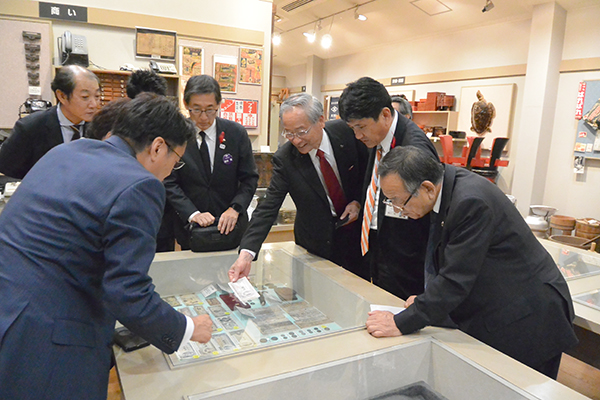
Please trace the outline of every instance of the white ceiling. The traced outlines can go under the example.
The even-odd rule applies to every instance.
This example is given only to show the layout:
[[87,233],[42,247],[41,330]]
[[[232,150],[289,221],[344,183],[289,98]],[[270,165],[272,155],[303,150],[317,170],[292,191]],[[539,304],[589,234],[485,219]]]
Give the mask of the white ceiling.
[[[278,46],[274,46],[274,66],[291,66],[305,63],[307,58],[312,55],[327,59],[360,52],[375,46],[403,41],[491,24],[522,18],[530,18],[535,4],[548,2],[548,0],[492,0],[495,6],[492,10],[482,13],[486,0],[273,0],[276,10],[276,15],[283,19],[279,22],[275,22],[274,32],[281,32],[282,43]],[[598,0],[556,0],[566,11],[598,5]],[[443,8],[438,2],[442,3],[452,10],[435,15],[429,15],[414,5],[426,3]],[[322,19],[315,43],[309,44],[303,33],[315,28],[315,22]],[[320,44],[320,37],[329,32],[333,38],[333,43],[330,49],[323,49]],[[368,17],[367,22],[354,19],[356,5],[361,5],[358,11]],[[292,3],[306,3],[288,12],[284,11],[284,7]]]

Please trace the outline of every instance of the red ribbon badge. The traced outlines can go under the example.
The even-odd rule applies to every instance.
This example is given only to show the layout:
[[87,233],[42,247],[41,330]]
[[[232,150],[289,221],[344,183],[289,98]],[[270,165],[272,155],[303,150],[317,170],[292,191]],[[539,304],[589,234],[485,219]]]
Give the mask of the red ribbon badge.
[[223,144],[224,141],[225,143],[225,135],[224,131],[222,131],[219,137],[219,143],[222,144]]

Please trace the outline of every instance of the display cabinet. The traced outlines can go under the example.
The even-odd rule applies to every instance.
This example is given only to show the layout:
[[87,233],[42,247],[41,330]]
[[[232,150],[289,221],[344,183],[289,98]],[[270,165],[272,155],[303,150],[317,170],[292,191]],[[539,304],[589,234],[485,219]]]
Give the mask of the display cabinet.
[[458,124],[458,112],[452,111],[413,111],[413,120],[417,125],[425,127],[440,127],[445,129],[445,135],[450,131],[456,131]]
[[[289,242],[264,245],[258,261],[254,263],[250,278],[265,298],[265,305],[258,300],[249,305],[255,316],[246,316],[235,306],[227,312],[236,317],[238,325],[229,325],[213,312],[216,331],[211,342],[220,353],[186,360],[183,353],[167,356],[152,346],[128,353],[115,346],[115,360],[124,398],[128,400],[154,399],[169,400],[216,398],[287,398],[365,399],[385,395],[407,385],[424,382],[435,392],[449,399],[479,398],[526,399],[580,399],[584,397],[511,359],[457,330],[428,327],[412,335],[380,339],[372,337],[364,328],[370,303],[401,307],[403,301],[333,264],[311,254]],[[209,299],[216,299],[224,311],[230,304],[220,296],[226,292],[227,271],[237,256],[236,251],[216,253],[173,252],[157,254],[150,270],[157,292],[165,298],[175,297],[179,303],[176,308],[188,307],[190,314],[198,304],[210,314]],[[286,320],[281,320],[284,330],[279,331],[277,317],[265,326],[257,321],[262,309],[280,307]],[[229,336],[234,348],[228,348],[225,341],[214,337],[224,333]],[[235,337],[242,329],[245,319],[247,338],[241,341]],[[259,325],[258,336],[248,333],[248,325]],[[202,292],[212,284],[219,293]],[[197,304],[185,305],[186,299]],[[260,329],[268,325],[271,331]]]

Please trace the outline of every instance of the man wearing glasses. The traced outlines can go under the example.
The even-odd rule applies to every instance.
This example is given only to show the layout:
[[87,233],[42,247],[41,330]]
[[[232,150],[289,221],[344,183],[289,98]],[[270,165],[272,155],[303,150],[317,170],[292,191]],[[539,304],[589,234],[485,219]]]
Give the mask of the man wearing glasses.
[[562,352],[577,344],[577,339],[573,330],[574,309],[568,287],[552,258],[533,234],[515,207],[497,187],[485,179],[469,171],[433,161],[424,150],[409,146],[393,149],[382,161],[379,167],[382,190],[396,209],[412,219],[417,220],[429,215],[432,227],[427,247],[426,268],[428,278],[424,293],[409,298],[406,303],[407,309],[396,315],[380,311],[371,312],[366,323],[368,331],[375,337],[396,336],[411,333],[428,325],[445,325],[448,318],[462,331],[548,376],[556,379]]
[[[184,227],[187,223],[196,223],[204,228],[216,223],[221,234],[229,235],[237,225],[238,229],[245,230],[248,221],[246,210],[256,190],[258,177],[250,140],[244,127],[238,123],[217,117],[221,96],[219,84],[215,79],[207,75],[193,76],[187,83],[184,93],[184,102],[196,127],[196,136],[189,142],[182,160],[186,165],[176,170],[164,181],[168,202],[177,215],[173,217],[175,236],[182,249],[190,249],[189,234]],[[167,210],[163,223],[168,223],[171,216]],[[162,251],[172,251],[175,244],[171,242],[169,248]]]
[[251,265],[277,216],[280,207],[288,192],[294,201],[297,211],[294,226],[295,242],[310,252],[330,260],[357,274],[361,272],[361,258],[359,248],[359,222],[361,189],[367,152],[366,148],[354,138],[351,131],[342,120],[325,122],[322,105],[317,99],[305,92],[292,96],[282,103],[280,110],[280,119],[284,129],[282,133],[288,140],[273,156],[273,175],[265,198],[253,213],[250,225],[240,244],[240,255],[228,273],[232,281],[249,274]]
[[439,162],[438,154],[430,141],[417,125],[398,113],[392,106],[391,99],[385,87],[380,83],[366,76],[347,85],[339,100],[341,118],[352,128],[357,139],[363,142],[371,150],[365,176],[363,193],[365,197],[361,230],[361,251],[364,256],[364,266],[373,283],[404,300],[412,295],[423,293],[424,286],[424,258],[429,229],[428,217],[418,220],[409,220],[384,201],[384,197],[381,193],[377,172],[379,160],[395,147],[413,145],[425,150],[430,156]]

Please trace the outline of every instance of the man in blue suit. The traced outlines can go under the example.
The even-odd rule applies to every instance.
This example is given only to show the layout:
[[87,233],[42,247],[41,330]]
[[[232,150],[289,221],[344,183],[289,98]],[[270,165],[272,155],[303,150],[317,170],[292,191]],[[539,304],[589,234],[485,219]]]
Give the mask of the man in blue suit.
[[117,118],[110,138],[106,141],[80,140],[53,148],[32,168],[0,216],[0,364],[0,399],[106,399],[109,370],[111,362],[111,343],[116,319],[164,352],[172,353],[189,340],[208,342],[213,325],[207,316],[192,319],[177,312],[159,297],[147,273],[154,255],[155,239],[160,223],[165,200],[165,191],[161,182],[180,161],[187,142],[194,133],[193,127],[166,98],[145,94],[128,103]]

